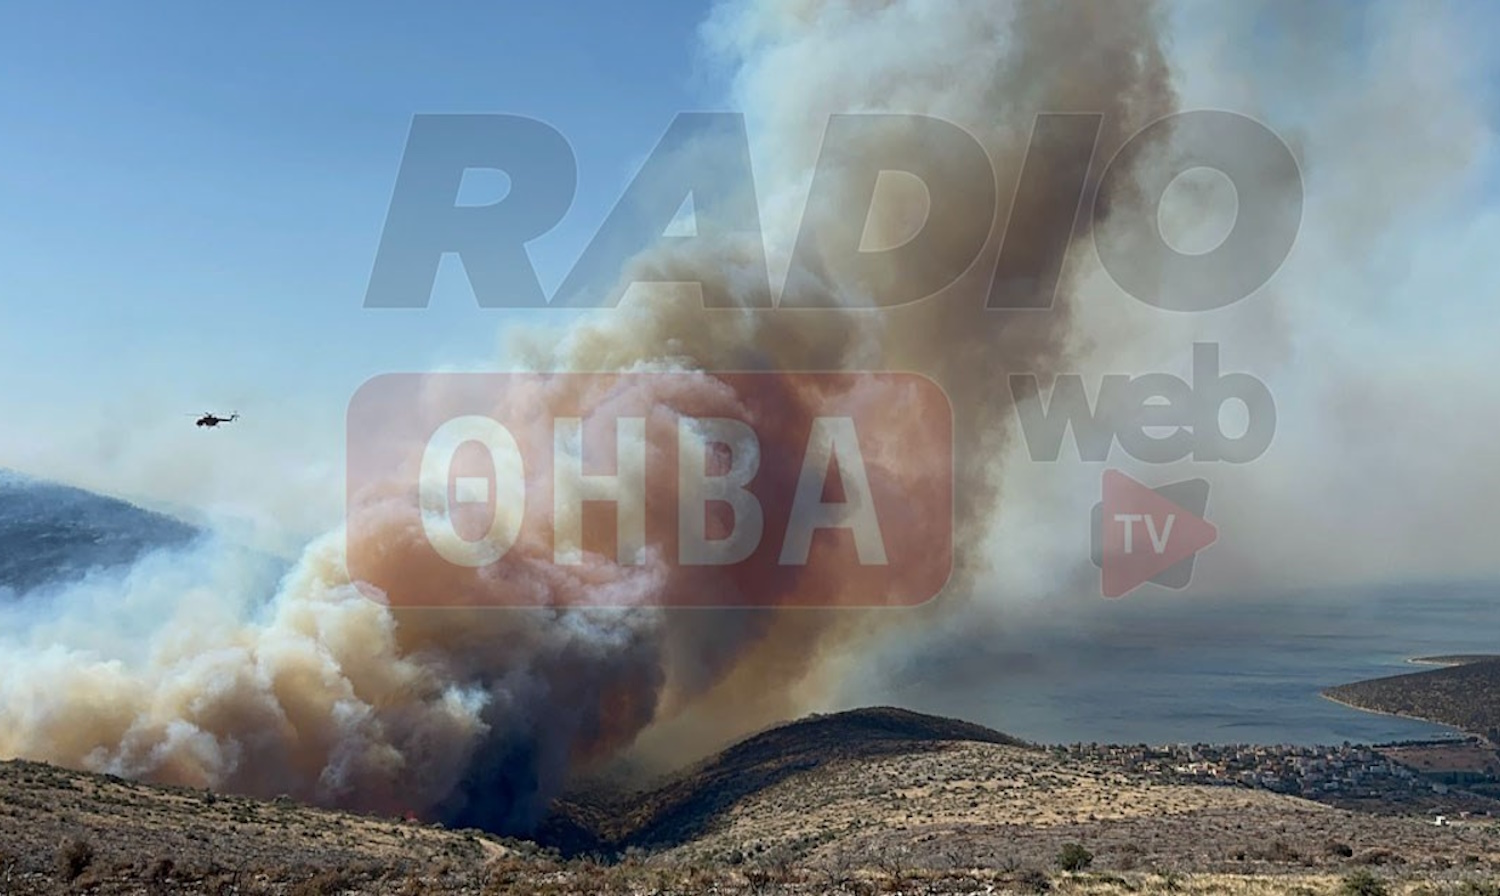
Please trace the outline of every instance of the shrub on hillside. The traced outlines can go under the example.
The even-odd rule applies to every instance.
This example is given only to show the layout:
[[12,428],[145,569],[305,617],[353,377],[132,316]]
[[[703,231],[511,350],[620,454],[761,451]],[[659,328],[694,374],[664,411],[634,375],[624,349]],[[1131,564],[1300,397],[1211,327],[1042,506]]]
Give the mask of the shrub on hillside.
[[1056,861],[1059,868],[1064,871],[1073,872],[1085,870],[1090,866],[1093,860],[1093,854],[1080,844],[1076,843],[1068,843],[1063,846],[1059,852]]
[[58,871],[64,881],[71,882],[78,878],[91,863],[94,857],[94,848],[88,841],[77,838],[72,838],[60,847],[57,854]]
[[1390,891],[1387,883],[1375,874],[1366,869],[1360,869],[1344,877],[1340,892],[1346,896],[1388,896]]

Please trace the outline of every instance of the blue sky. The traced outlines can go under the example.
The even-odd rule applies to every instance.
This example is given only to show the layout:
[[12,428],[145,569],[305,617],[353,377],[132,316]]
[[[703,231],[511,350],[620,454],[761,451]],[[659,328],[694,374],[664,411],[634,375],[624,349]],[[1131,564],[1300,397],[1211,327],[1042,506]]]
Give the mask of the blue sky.
[[[296,4],[274,0],[231,9],[183,2],[92,6],[35,3],[8,8],[0,47],[0,308],[0,382],[28,384],[0,395],[0,410],[13,420],[40,420],[58,404],[86,411],[129,389],[191,412],[260,396],[323,391],[328,401],[341,401],[366,378],[382,371],[494,359],[497,333],[519,312],[477,309],[457,262],[446,259],[429,309],[391,311],[360,307],[412,115],[421,112],[505,112],[539,116],[572,141],[580,170],[574,206],[559,227],[529,246],[545,289],[559,282],[678,110],[723,107],[724,92],[694,51],[704,6],[660,0],[631,4],[450,3],[435,11],[402,4]],[[1458,2],[1452,8],[1478,28],[1496,24],[1486,3]]]
[[453,3],[439,9],[400,4],[296,4],[274,0],[234,8],[181,2],[133,5],[30,4],[9,9],[0,39],[0,277],[0,382],[27,384],[0,395],[0,411],[16,420],[41,420],[58,404],[89,413],[134,391],[186,412],[228,406],[249,396],[324,396],[335,414],[362,380],[383,371],[493,358],[497,335],[514,311],[477,309],[458,266],[445,261],[432,306],[424,311],[363,309],[361,305],[413,113],[502,112],[542,117],[570,138],[580,177],[574,205],[562,224],[530,247],[545,288],[559,282],[643,158],[681,108],[717,108],[718,87],[699,65],[693,38],[703,8],[674,2],[565,4]]

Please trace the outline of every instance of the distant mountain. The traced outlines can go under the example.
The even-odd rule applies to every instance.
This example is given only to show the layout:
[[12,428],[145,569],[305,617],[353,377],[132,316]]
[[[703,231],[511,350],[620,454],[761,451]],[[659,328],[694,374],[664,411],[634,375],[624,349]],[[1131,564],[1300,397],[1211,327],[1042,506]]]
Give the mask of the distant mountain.
[[92,570],[126,566],[153,549],[186,545],[205,531],[166,515],[85,490],[29,477],[12,471],[0,470],[0,590],[10,589],[23,593],[45,585],[80,579]]

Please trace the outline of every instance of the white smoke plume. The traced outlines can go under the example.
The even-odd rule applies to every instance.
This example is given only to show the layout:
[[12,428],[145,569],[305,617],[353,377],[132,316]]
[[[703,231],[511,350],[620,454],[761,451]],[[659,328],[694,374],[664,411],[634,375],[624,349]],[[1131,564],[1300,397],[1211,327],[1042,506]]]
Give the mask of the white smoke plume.
[[[1174,600],[1197,611],[1220,602],[1403,585],[1417,603],[1429,588],[1450,582],[1495,582],[1499,573],[1486,522],[1500,496],[1500,481],[1487,461],[1500,412],[1492,347],[1500,331],[1492,312],[1497,283],[1488,248],[1495,236],[1496,107],[1479,8],[1461,5],[1267,3],[1182,5],[1171,10],[1172,79],[1183,109],[1227,109],[1254,117],[1285,138],[1299,161],[1305,195],[1299,235],[1283,266],[1262,289],[1232,306],[1208,313],[1167,314],[1123,296],[1088,252],[1073,254],[1081,302],[1068,340],[1077,348],[1065,369],[1083,374],[1093,389],[1103,374],[1165,371],[1187,379],[1194,341],[1219,343],[1224,371],[1245,371],[1264,381],[1277,402],[1276,432],[1267,453],[1248,464],[1138,464],[1115,448],[1108,461],[1150,484],[1202,477],[1212,484],[1208,517],[1219,528],[1219,541],[1197,557],[1191,588],[1179,594],[1156,588],[1112,602],[1099,598],[1099,570],[1089,562],[1089,512],[1099,499],[1102,464],[1080,462],[1068,447],[1059,463],[1035,464],[1018,443],[1004,457],[1001,482],[1005,493],[985,553],[995,561],[973,607],[870,654],[838,699],[856,705],[899,687],[882,669],[918,670],[936,691],[968,692],[948,707],[983,718],[1005,676],[974,680],[975,660],[1000,671],[1010,659],[997,644],[1060,619],[1103,640]],[[1211,249],[1227,232],[1236,212],[1235,192],[1211,177],[1186,176],[1162,204],[1162,231],[1188,251]],[[1168,625],[1138,637],[1165,651],[1185,637]],[[1057,670],[1089,667],[1089,655],[1055,657]],[[1267,618],[1267,631],[1301,624],[1295,619]]]
[[[824,699],[864,643],[899,618],[905,631],[949,612],[996,581],[1031,587],[1075,566],[1074,542],[1047,530],[1050,516],[1094,497],[1013,459],[1020,450],[1005,376],[1012,372],[1053,373],[1122,364],[1133,373],[1181,364],[1160,351],[1198,323],[1164,334],[1104,277],[1087,247],[1095,234],[1155,217],[1130,190],[1130,171],[1081,218],[1052,310],[1001,313],[984,308],[1001,235],[1036,253],[1054,251],[1029,235],[1046,231],[1073,208],[1010,208],[1037,112],[1084,112],[1104,115],[1087,195],[1097,193],[1101,165],[1139,129],[1181,107],[1164,11],[1142,0],[1106,4],[765,1],[719,7],[705,30],[711,51],[734,72],[736,99],[748,118],[773,281],[785,280],[787,293],[832,300],[827,310],[703,309],[696,296],[640,287],[560,337],[522,344],[519,354],[540,370],[702,370],[702,394],[625,394],[620,399],[668,416],[726,401],[713,370],[915,370],[936,379],[951,397],[957,429],[956,577],[934,605],[907,614],[781,610],[812,589],[836,605],[842,582],[811,579],[729,585],[764,587],[757,610],[677,612],[650,606],[679,589],[723,586],[660,564],[629,570],[597,565],[583,578],[562,574],[522,546],[503,577],[480,586],[413,560],[421,534],[386,527],[350,549],[387,559],[365,585],[401,599],[370,601],[350,579],[342,530],[312,542],[284,581],[245,583],[214,545],[142,562],[126,576],[30,599],[12,611],[0,641],[0,752],[143,778],[382,811],[407,811],[506,831],[531,830],[569,774],[634,746],[653,759],[680,760]],[[791,264],[798,221],[839,221],[856,207],[858,154],[835,170],[835,200],[804,208],[829,114],[882,111],[933,116],[963,127],[983,145],[994,168],[1000,203],[982,223],[980,259],[942,295],[883,312],[848,307],[930,281],[975,234],[943,233],[932,256],[855,273],[829,253]],[[698,281],[737,296],[745,245],[719,245],[696,252],[646,252],[622,272],[625,281]],[[910,184],[897,179],[881,193],[864,231],[874,246],[899,245],[929,214]],[[558,606],[526,611],[412,609],[412,595],[483,605],[492,593],[450,594],[452,589],[538,589]],[[640,596],[640,606],[607,610],[563,609],[574,593],[604,586]],[[1077,147],[1052,147],[1038,160],[1044,178],[1063,175]],[[789,388],[785,415],[806,415],[812,407]],[[356,511],[379,515],[384,495]],[[105,605],[111,633],[94,625]],[[929,227],[952,221],[931,211]],[[1022,535],[997,548],[995,535]]]

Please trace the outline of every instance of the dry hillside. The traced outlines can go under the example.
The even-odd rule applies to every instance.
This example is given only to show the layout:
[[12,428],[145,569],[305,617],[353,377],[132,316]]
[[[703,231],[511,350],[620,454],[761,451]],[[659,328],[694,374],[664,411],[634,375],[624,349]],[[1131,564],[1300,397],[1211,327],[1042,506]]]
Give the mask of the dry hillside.
[[[659,785],[632,796],[571,794],[539,838],[567,837],[598,852],[564,857],[538,846],[467,832],[127,782],[24,762],[0,763],[0,893],[221,893],[228,894],[771,893],[1156,893],[1490,893],[1488,878],[1500,865],[1500,836],[1487,820],[1440,827],[1421,820],[1360,815],[1280,795],[1234,787],[1166,785],[1040,749],[976,726],[884,708],[807,719],[749,739]],[[1059,858],[1072,856],[1072,870],[1061,870]]]
[[749,739],[658,787],[629,799],[591,805],[582,797],[559,808],[578,829],[594,821],[598,848],[630,848],[675,861],[712,864],[869,865],[901,860],[915,867],[1047,868],[1065,844],[1076,841],[1094,853],[1096,866],[1125,871],[1149,868],[1185,872],[1275,872],[1309,868],[1335,872],[1358,864],[1381,864],[1417,872],[1500,865],[1500,831],[1487,822],[1436,827],[1428,819],[1379,817],[1332,808],[1302,799],[1234,786],[1170,784],[1031,746],[976,725],[955,731],[950,721],[889,709],[875,709],[805,720]]

